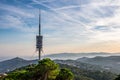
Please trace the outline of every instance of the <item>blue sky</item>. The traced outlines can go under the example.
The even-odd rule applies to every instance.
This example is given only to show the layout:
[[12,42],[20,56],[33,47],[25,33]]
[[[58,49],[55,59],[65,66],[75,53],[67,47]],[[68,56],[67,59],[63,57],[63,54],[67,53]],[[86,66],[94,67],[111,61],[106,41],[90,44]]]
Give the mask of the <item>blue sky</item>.
[[43,48],[44,50],[44,54],[60,53],[65,52],[72,52],[76,53],[83,52],[120,52],[120,36],[119,38],[120,32],[120,0],[0,0],[0,56],[26,56],[37,55],[37,53],[35,53],[35,39],[38,32],[38,21],[39,9],[41,9],[41,15],[42,34],[44,37],[44,44]]

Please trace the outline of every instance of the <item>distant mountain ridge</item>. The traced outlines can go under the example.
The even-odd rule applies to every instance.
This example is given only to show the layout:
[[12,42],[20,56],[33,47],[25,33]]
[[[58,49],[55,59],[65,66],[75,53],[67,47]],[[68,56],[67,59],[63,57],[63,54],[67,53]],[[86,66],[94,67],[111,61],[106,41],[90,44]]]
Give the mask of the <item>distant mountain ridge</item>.
[[[106,70],[114,72],[120,73],[120,56],[108,56],[108,53],[106,53],[105,56],[99,56],[91,58],[87,57],[82,57],[82,58],[77,55],[80,55],[78,54],[74,54],[74,56],[76,56],[80,57],[78,59],[74,60],[70,59],[64,60],[57,59],[53,61],[56,61],[58,63],[71,65],[74,66],[76,65],[78,68],[83,68],[83,69],[87,68],[89,71],[90,67],[89,69],[90,66],[92,70]],[[0,73],[2,73],[14,70],[14,69],[29,65],[30,64],[37,64],[38,62],[38,60],[25,60],[21,58],[17,57],[12,59],[11,59],[0,62]],[[71,54],[66,53],[64,54],[60,54],[56,55],[58,54],[53,55],[53,56],[56,57],[59,55],[62,55],[64,57],[70,58],[70,55],[73,56],[72,52]],[[52,55],[50,55],[47,57],[51,57]],[[86,53],[83,55],[87,55]]]
[[48,57],[52,59],[58,59],[62,60],[60,59],[65,60],[70,59],[75,60],[79,58],[85,57],[89,57],[102,56],[109,56],[113,54],[102,52],[98,52],[100,53],[94,52],[90,52],[92,53],[65,53],[53,54],[44,56],[44,57]]
[[13,70],[17,68],[18,68],[29,65],[29,64],[33,64],[37,63],[37,60],[25,60],[21,58],[17,57],[9,60],[7,60],[0,62],[0,73],[8,72]]
[[89,58],[85,57],[77,59],[77,61],[85,63],[88,63],[92,65],[96,65],[100,66],[105,69],[115,71],[113,72],[117,72],[120,73],[120,56],[113,56],[105,57],[97,56],[93,58]]
[[[61,53],[51,54],[47,54],[41,57],[42,58],[50,58],[54,60],[55,59],[65,60],[70,59],[75,60],[79,58],[85,57],[89,57],[92,58],[90,57],[103,56],[120,56],[120,53],[113,53],[99,52],[92,52],[88,53]],[[28,56],[24,57],[26,56],[22,57],[23,58],[29,60],[33,59],[37,59],[39,57],[35,56],[34,57]],[[5,60],[13,58],[14,57],[0,57],[0,62]]]

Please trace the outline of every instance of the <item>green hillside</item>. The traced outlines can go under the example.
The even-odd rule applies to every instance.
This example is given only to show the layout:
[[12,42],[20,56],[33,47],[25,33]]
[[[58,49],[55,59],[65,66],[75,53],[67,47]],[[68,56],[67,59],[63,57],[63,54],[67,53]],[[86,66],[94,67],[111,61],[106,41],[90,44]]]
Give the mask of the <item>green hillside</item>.
[[9,73],[8,74],[6,77],[2,77],[1,80],[73,80],[74,76],[72,72],[68,69],[64,68],[65,69],[60,69],[58,64],[57,64],[53,61],[47,58],[45,59],[44,59],[38,62],[39,63],[35,65],[31,65],[17,69]]
[[34,64],[27,66],[19,68],[13,71],[9,72],[7,76],[1,78],[0,80],[114,80],[119,80],[119,78],[117,79],[117,77],[116,79],[117,75],[110,72],[104,71],[102,71],[102,72],[98,70],[99,71],[95,70],[88,70],[81,68],[76,67],[71,65],[65,64],[57,64],[53,61],[47,58],[45,59],[44,59],[38,62],[38,64]]
[[75,80],[114,80],[116,78],[116,74],[111,73],[111,72],[104,71],[100,72],[102,71],[98,71],[94,70],[96,71],[92,70],[89,70],[78,68],[77,67],[65,64],[59,64],[61,68],[67,68],[72,71],[75,77],[74,76]]

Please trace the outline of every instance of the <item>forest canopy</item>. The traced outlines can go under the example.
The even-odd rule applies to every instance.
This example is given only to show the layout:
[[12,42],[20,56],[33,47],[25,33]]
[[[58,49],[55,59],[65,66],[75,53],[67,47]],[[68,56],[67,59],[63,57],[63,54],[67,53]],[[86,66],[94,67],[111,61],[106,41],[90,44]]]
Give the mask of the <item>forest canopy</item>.
[[41,60],[37,63],[39,64],[30,65],[19,69],[17,69],[9,73],[8,74],[6,77],[1,78],[1,80],[72,80],[74,79],[74,75],[73,74],[70,70],[66,68],[62,69],[60,69],[58,64],[55,63],[55,62],[48,58]]

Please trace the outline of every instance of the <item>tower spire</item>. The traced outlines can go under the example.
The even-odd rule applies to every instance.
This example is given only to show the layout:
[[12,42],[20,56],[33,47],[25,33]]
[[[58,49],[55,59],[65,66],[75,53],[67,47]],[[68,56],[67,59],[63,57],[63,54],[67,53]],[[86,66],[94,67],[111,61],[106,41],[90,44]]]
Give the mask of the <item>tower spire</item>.
[[39,37],[41,34],[41,12],[39,8]]
[[43,36],[41,34],[41,12],[39,8],[39,33],[36,37],[36,48],[38,52],[39,57],[38,55],[39,60],[41,60],[41,56],[42,46],[42,41],[43,43],[42,39],[43,41]]

